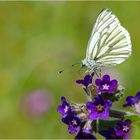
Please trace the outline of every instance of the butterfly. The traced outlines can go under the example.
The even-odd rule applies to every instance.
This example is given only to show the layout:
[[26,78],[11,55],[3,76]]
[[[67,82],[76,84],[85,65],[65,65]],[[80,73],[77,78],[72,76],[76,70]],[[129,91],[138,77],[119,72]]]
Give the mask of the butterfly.
[[128,32],[125,28],[121,26],[120,22],[116,16],[112,13],[112,11],[107,8],[107,9],[102,10],[98,17],[97,18],[91,34],[91,36],[88,42],[86,53],[86,57],[83,61],[82,59],[82,66],[86,66],[89,70],[89,71],[93,71],[99,68],[104,67],[114,66],[123,62],[131,55],[131,41],[130,36]]

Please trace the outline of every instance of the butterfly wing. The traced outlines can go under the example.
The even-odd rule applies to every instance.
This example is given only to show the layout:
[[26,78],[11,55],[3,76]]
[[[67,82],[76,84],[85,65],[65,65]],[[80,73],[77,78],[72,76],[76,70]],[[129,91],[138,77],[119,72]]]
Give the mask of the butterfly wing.
[[86,55],[86,61],[90,63],[94,61],[98,66],[110,66],[122,63],[124,61],[131,55],[131,43],[130,36],[126,29],[122,27],[118,19],[109,9],[104,9],[99,15],[93,28],[90,39],[89,40]]

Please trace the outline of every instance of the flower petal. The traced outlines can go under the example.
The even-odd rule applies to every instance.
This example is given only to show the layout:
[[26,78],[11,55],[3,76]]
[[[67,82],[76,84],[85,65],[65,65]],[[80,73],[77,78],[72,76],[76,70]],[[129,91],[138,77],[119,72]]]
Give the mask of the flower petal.
[[105,104],[106,109],[107,108],[111,108],[112,106],[112,102],[109,100],[107,100]]
[[61,105],[57,107],[57,111],[60,113],[61,113],[62,116],[65,115],[64,109]]
[[75,140],[85,140],[89,139],[96,140],[96,136],[95,138],[90,131],[89,133],[88,130],[85,131],[83,130],[81,131],[76,135]]
[[96,85],[98,86],[102,86],[102,80],[100,79],[96,79],[95,82]]
[[66,99],[63,95],[61,98],[61,102],[67,101],[66,100]]
[[81,123],[81,121],[78,117],[74,116],[72,120],[75,120],[76,124],[72,124],[72,121],[71,123],[74,127],[75,125],[75,127],[80,125]]
[[117,136],[123,136],[124,134],[122,130],[117,130],[116,133]]
[[140,92],[137,92],[136,96],[134,96],[140,100]]
[[92,110],[94,106],[93,102],[87,102],[86,105],[87,109]]
[[110,93],[114,93],[116,88],[118,84],[118,81],[116,80],[112,80],[110,83],[110,87],[108,92]]
[[76,83],[79,84],[84,84],[84,80],[76,80]]
[[100,134],[106,138],[106,140],[109,140],[116,139],[114,140],[121,139],[123,138],[118,136],[117,137],[115,129],[110,127],[108,130],[103,131],[99,132]]
[[79,126],[77,127],[72,126],[74,125],[69,125],[68,129],[70,134],[78,133],[80,131],[80,127]]
[[101,95],[97,95],[99,96],[96,96],[93,104],[94,104],[94,106],[100,105],[98,104],[104,105],[104,101],[102,96]]
[[67,106],[65,105],[69,106],[69,104],[66,99],[66,98],[62,96],[61,99],[62,106]]
[[62,121],[63,122],[68,125],[70,125],[71,119],[71,117],[67,115],[67,116],[61,119]]
[[130,140],[130,132],[129,132],[125,134],[124,139],[128,139],[127,140],[129,139]]
[[110,82],[110,76],[108,75],[104,75],[103,77],[103,81],[106,83]]
[[112,86],[116,87],[118,85],[118,81],[116,80],[112,80],[111,83]]
[[90,84],[92,83],[92,76],[90,75],[86,75],[84,78],[84,83],[86,87]]
[[109,111],[107,110],[103,111],[100,115],[100,118],[103,119],[108,119],[109,115]]
[[98,112],[96,111],[92,111],[89,115],[89,119],[94,120],[96,120],[98,117]]
[[92,76],[88,74],[88,75],[85,76],[83,81],[81,78],[80,80],[76,80],[77,85],[78,84],[82,84],[86,87],[88,87],[88,85],[92,83]]
[[137,101],[137,99],[136,98],[132,96],[128,96],[126,99],[126,104],[122,105],[125,107],[134,105]]

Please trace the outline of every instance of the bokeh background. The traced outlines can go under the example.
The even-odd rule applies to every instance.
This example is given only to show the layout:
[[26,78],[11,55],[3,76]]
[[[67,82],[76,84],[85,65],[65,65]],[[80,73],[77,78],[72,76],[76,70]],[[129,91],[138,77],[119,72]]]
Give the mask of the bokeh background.
[[[126,89],[124,97],[135,94],[137,90],[140,90],[140,20],[140,2],[98,2],[94,1],[88,2],[57,2],[53,1],[43,2],[15,2],[0,2],[0,138],[26,138],[30,139],[33,138],[40,139],[44,138],[53,139],[57,138],[61,139],[74,138],[67,133],[67,126],[61,123],[60,118],[60,114],[55,110],[60,103],[60,97],[65,96],[69,100],[77,102],[86,102],[86,97],[80,86],[75,83],[76,79],[82,78],[80,73],[78,71],[80,66],[71,67],[72,64],[79,62],[85,57],[86,48],[88,40],[89,39],[93,24],[97,16],[102,9],[108,7],[115,13],[123,25],[130,33],[132,40],[133,49],[132,56],[124,63],[106,72],[110,71],[120,79],[120,82]],[[139,124],[134,124],[135,131],[132,134],[132,138],[140,138],[140,128]],[[125,97],[121,101],[113,106],[124,110],[120,105],[124,103]],[[66,71],[60,75],[57,71],[64,69]]]

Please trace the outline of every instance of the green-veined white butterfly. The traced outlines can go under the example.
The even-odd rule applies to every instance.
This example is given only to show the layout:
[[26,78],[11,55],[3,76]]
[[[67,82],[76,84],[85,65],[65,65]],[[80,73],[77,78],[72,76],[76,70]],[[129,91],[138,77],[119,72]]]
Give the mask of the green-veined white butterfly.
[[89,40],[86,52],[86,57],[83,61],[82,59],[82,65],[84,65],[88,67],[89,71],[93,71],[96,69],[103,67],[113,66],[121,63],[127,59],[131,54],[131,43],[130,36],[127,30],[123,27],[121,25],[117,17],[108,9],[104,9],[99,15],[96,21],[92,31],[91,36]]

